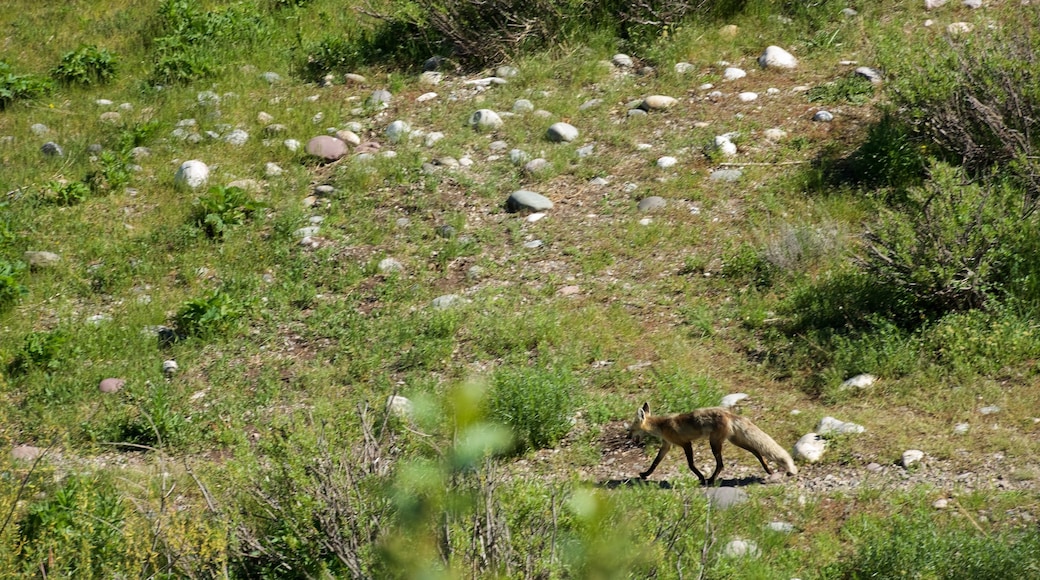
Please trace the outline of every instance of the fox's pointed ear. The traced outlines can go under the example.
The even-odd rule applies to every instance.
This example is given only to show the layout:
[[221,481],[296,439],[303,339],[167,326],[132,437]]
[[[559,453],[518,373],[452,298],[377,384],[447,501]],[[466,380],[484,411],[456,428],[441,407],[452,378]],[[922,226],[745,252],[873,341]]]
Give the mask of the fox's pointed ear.
[[650,412],[650,408],[648,402],[644,402],[644,403],[641,409],[644,413],[648,413]]

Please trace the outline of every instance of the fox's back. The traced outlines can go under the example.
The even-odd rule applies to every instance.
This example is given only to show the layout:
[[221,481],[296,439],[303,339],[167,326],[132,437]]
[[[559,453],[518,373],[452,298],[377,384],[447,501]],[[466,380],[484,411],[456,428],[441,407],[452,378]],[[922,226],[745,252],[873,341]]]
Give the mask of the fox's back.
[[660,421],[658,425],[662,436],[666,438],[673,438],[677,440],[672,442],[689,441],[708,437],[713,433],[729,434],[732,415],[727,409],[719,407],[697,409],[691,412],[657,417]]

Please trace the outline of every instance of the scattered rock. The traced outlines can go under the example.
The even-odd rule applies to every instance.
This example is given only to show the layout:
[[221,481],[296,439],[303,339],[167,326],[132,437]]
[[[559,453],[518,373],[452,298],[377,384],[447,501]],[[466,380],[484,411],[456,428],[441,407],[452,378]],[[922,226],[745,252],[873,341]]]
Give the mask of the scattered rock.
[[797,61],[794,56],[780,47],[771,45],[766,48],[758,60],[759,65],[763,68],[793,69],[797,67]]
[[618,53],[613,56],[611,61],[613,65],[619,68],[630,68],[634,67],[634,63],[633,59],[629,56],[622,53]]
[[354,73],[345,73],[344,76],[344,81],[347,83],[362,85],[367,83],[367,79],[362,75]]
[[641,108],[648,111],[653,110],[662,110],[667,109],[675,105],[679,101],[672,97],[664,95],[652,95],[645,98],[640,105]]
[[352,131],[345,129],[339,130],[335,133],[335,137],[346,143],[350,145],[356,146],[360,144],[361,140],[359,136]]
[[781,129],[777,128],[771,128],[764,131],[763,134],[768,140],[776,142],[781,140],[787,137],[787,132]]
[[821,459],[826,449],[826,441],[820,437],[817,433],[808,433],[803,436],[794,444],[793,455],[795,459],[799,459],[811,463],[816,463]]
[[50,128],[41,123],[35,123],[30,126],[30,130],[34,135],[41,136],[46,134],[50,132]]
[[19,445],[12,448],[11,453],[12,460],[21,461],[34,461],[43,455],[46,449],[28,445]]
[[851,422],[844,422],[829,416],[827,416],[821,419],[817,427],[817,431],[820,435],[839,434],[856,434],[865,432],[866,429],[862,426]]
[[407,140],[412,127],[406,122],[401,120],[397,120],[389,124],[385,131],[388,139],[392,143],[398,143],[403,140]]
[[719,169],[714,171],[709,175],[709,179],[713,181],[726,182],[734,182],[739,180],[742,176],[742,171],[738,169]]
[[947,33],[951,35],[956,35],[970,33],[973,29],[973,24],[966,22],[955,22],[948,25],[946,29]]
[[427,102],[434,99],[438,97],[438,94],[435,92],[426,92],[416,98],[416,102],[422,103]]
[[766,528],[772,531],[780,533],[792,533],[795,529],[793,525],[787,522],[778,521],[774,521],[767,524]]
[[690,63],[686,62],[679,62],[674,65],[674,69],[675,73],[681,75],[693,73],[696,69],[694,65]]
[[756,543],[750,540],[735,539],[726,544],[721,555],[728,558],[736,558],[743,557],[754,558],[759,556],[760,551]]
[[553,142],[570,142],[577,138],[579,133],[577,128],[565,122],[557,122],[550,126],[546,134],[547,139]]
[[63,149],[56,143],[52,141],[48,141],[41,146],[40,150],[42,154],[48,157],[63,157],[64,153]]
[[904,451],[901,458],[901,464],[904,468],[908,468],[915,463],[919,462],[924,456],[924,452],[920,450],[910,449],[911,450]]
[[374,91],[369,97],[366,102],[366,105],[371,108],[384,108],[388,107],[390,102],[391,102],[392,96],[390,92],[384,89],[380,89]]
[[320,135],[310,139],[305,146],[305,150],[307,154],[321,159],[325,161],[334,161],[339,159],[346,155],[348,151],[346,143],[334,137],[325,135]]
[[535,174],[546,170],[551,167],[550,163],[544,158],[536,158],[524,164],[524,171],[529,174]]
[[940,7],[944,6],[948,0],[924,0],[924,6],[926,10],[933,10]]
[[224,136],[224,141],[234,146],[239,146],[243,145],[248,141],[249,135],[245,130],[240,129],[236,129]]
[[434,298],[431,302],[431,307],[437,310],[444,310],[460,304],[465,301],[458,294],[447,294]]
[[512,109],[512,112],[519,114],[527,113],[532,112],[535,110],[534,104],[530,100],[524,99],[519,99],[514,102]]
[[389,413],[397,417],[404,419],[408,419],[412,418],[414,411],[412,402],[408,398],[398,395],[391,395],[387,400],[386,406]]
[[274,72],[269,71],[261,74],[260,77],[261,79],[270,84],[275,84],[281,81],[282,77],[278,74]]
[[125,385],[126,380],[118,378],[105,378],[100,381],[98,389],[102,393],[111,394],[120,391]]
[[538,193],[526,190],[519,190],[512,193],[507,200],[506,205],[508,210],[512,212],[518,212],[523,210],[538,211],[543,211],[553,208],[553,202],[546,197]]
[[946,509],[949,503],[948,499],[944,498],[939,498],[932,503],[932,507],[939,510]]
[[723,79],[729,81],[736,80],[747,76],[747,72],[742,69],[734,67],[726,67],[723,72]]
[[705,489],[704,493],[710,503],[717,509],[725,509],[748,502],[748,494],[742,489],[735,487],[715,487]]
[[965,435],[969,430],[971,426],[967,423],[958,423],[953,429],[954,433],[960,435]]
[[58,254],[46,251],[25,251],[23,257],[30,267],[35,269],[52,266],[60,262],[62,258]]
[[992,405],[990,406],[986,406],[979,409],[979,413],[983,415],[989,415],[999,413],[1002,409],[998,406]]
[[859,67],[855,69],[854,74],[865,78],[874,84],[878,84],[882,82],[882,75],[879,71],[870,67]]
[[834,119],[833,114],[826,110],[822,110],[817,112],[813,115],[812,120],[816,122],[830,122]]
[[639,201],[637,205],[637,209],[642,212],[647,212],[662,209],[666,207],[667,203],[663,197],[657,196],[649,196]]
[[380,272],[385,274],[399,272],[404,272],[404,265],[398,260],[391,257],[387,257],[380,261],[377,267]]
[[736,155],[737,151],[737,146],[731,141],[729,136],[725,135],[716,136],[713,143],[714,149],[723,155],[728,157]]
[[670,156],[663,156],[657,160],[656,165],[660,168],[666,169],[675,166],[677,163],[677,158]]
[[189,160],[181,164],[175,174],[174,179],[174,184],[176,188],[183,190],[194,190],[203,186],[207,183],[209,174],[209,169],[207,165],[200,160]]
[[503,124],[501,117],[495,111],[488,109],[481,109],[476,111],[470,116],[469,121],[470,126],[478,130],[494,130],[500,128]]
[[172,359],[168,359],[162,363],[162,370],[165,376],[169,377],[176,373],[179,367],[176,361]]
[[871,374],[863,373],[850,378],[841,383],[838,390],[860,389],[864,389],[870,387],[877,381],[877,377]]

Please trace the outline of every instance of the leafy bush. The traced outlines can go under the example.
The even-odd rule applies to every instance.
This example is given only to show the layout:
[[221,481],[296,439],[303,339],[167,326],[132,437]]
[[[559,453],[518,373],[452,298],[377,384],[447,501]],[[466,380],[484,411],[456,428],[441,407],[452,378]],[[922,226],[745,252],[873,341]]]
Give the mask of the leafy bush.
[[69,338],[66,333],[59,330],[47,332],[31,332],[24,338],[22,347],[9,365],[8,370],[13,374],[21,374],[35,368],[41,368],[49,371],[59,368],[63,362],[60,355]]
[[21,274],[25,269],[25,265],[20,262],[12,262],[0,257],[0,313],[11,307],[21,296],[27,293],[26,287],[20,283]]
[[927,147],[923,145],[920,137],[914,133],[912,125],[897,116],[895,111],[886,111],[878,122],[870,126],[866,139],[857,150],[846,167],[849,173],[845,177],[870,185],[895,188],[900,191],[912,185],[920,185],[926,175],[926,161]]
[[86,175],[85,182],[91,192],[98,194],[121,191],[128,185],[132,177],[131,163],[127,154],[110,151],[102,151],[96,162],[99,167]]
[[63,183],[59,181],[53,181],[46,184],[45,189],[48,193],[50,198],[55,203],[62,206],[69,206],[79,204],[86,200],[90,193],[90,189],[84,182],[71,182]]
[[57,490],[31,504],[25,517],[19,524],[20,545],[19,554],[26,574],[61,577],[110,577],[113,570],[119,570],[128,558],[123,528],[126,515],[123,499],[110,483],[96,476],[84,475],[68,475]]
[[943,164],[933,166],[930,180],[925,186],[910,189],[902,211],[884,210],[877,223],[866,235],[866,254],[860,258],[860,265],[881,285],[890,287],[909,297],[915,309],[926,316],[984,306],[1004,282],[1017,244],[1034,220],[1020,212],[1021,195],[1005,184],[979,185],[965,182],[966,178],[962,171]]
[[204,231],[209,238],[221,238],[229,228],[245,223],[254,212],[266,206],[266,204],[252,199],[244,189],[236,187],[214,186],[204,195],[194,201],[191,222]]
[[18,74],[12,73],[9,65],[0,60],[0,112],[16,101],[38,99],[50,93],[53,89],[51,82],[47,79],[25,74]]
[[218,289],[206,297],[196,298],[185,302],[177,312],[174,318],[174,322],[178,331],[185,335],[205,338],[226,332],[231,329],[234,325],[246,312],[246,306],[225,292]]
[[156,57],[151,79],[157,83],[183,84],[210,76],[216,72],[220,61],[218,49],[243,48],[267,32],[267,27],[255,5],[248,3],[237,3],[220,10],[205,10],[196,0],[164,0],[158,11],[153,42]]
[[67,84],[75,84],[87,86],[94,84],[105,84],[114,79],[117,71],[117,62],[115,58],[108,50],[92,45],[85,45],[63,55],[58,66],[52,70],[51,76],[60,82]]
[[860,75],[851,75],[814,87],[807,92],[808,101],[830,104],[848,103],[853,104],[863,104],[869,101],[874,94],[874,86],[870,80]]
[[573,414],[577,404],[578,383],[568,370],[559,369],[506,367],[498,370],[492,377],[489,401],[489,419],[507,425],[513,432],[519,449],[539,449],[553,446],[571,430]]
[[359,66],[376,64],[383,66],[392,64],[406,68],[415,67],[435,50],[424,37],[415,23],[408,22],[391,15],[370,30],[363,31],[349,37],[329,36],[302,48],[303,59],[299,59],[299,69],[303,78],[315,82],[322,80],[328,74],[354,72]]
[[1040,60],[1035,57],[1040,49],[1040,13],[1031,9],[998,27],[979,29],[976,33],[926,51],[916,44],[911,54],[897,53],[890,55],[893,67],[906,69],[890,87],[894,105],[903,111],[921,137],[932,144],[943,158],[963,165],[971,176],[983,175],[998,164],[1006,174],[1015,176],[1027,193],[1026,201],[1031,207],[1040,201],[1040,137],[1034,129],[1034,120],[1040,117]]

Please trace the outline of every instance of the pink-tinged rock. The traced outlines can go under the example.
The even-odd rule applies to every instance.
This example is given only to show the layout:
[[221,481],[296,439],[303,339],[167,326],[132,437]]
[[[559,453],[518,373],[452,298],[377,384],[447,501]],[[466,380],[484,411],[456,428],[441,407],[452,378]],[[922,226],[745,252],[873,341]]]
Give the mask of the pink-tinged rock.
[[347,154],[347,146],[345,142],[335,137],[325,135],[321,135],[313,138],[308,141],[305,147],[307,154],[320,158],[326,161],[334,161],[339,159]]
[[120,391],[125,385],[125,380],[117,378],[107,378],[100,381],[99,386],[99,392],[108,394]]
[[45,450],[38,447],[27,445],[18,445],[13,448],[11,452],[11,457],[16,460],[27,461],[34,461],[43,454]]

